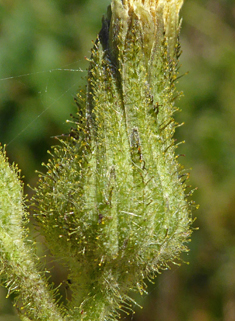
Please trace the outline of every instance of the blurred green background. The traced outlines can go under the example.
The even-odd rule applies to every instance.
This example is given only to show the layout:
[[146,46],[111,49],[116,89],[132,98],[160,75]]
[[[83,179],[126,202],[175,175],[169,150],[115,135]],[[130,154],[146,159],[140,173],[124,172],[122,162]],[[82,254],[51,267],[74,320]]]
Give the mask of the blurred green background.
[[[185,144],[179,146],[179,153],[187,155],[180,160],[186,168],[191,169],[190,185],[198,188],[193,197],[200,208],[193,214],[198,218],[194,224],[200,230],[193,232],[189,255],[182,258],[189,263],[162,273],[149,288],[149,295],[136,298],[144,309],[136,308],[135,315],[123,316],[123,320],[144,321],[235,321],[235,4],[234,0],[186,0],[182,12],[183,21],[181,33],[182,56],[181,61],[181,73],[190,72],[181,79],[177,88],[184,91],[185,96],[177,104],[183,111],[175,116],[179,122],[185,121],[185,125],[177,130],[176,137],[179,141],[186,140]],[[51,137],[68,131],[69,127],[64,123],[76,109],[72,99],[76,93],[85,83],[87,63],[84,57],[89,57],[92,43],[101,27],[101,19],[110,0],[28,0],[2,0],[0,4],[0,142],[7,145],[9,160],[18,163],[25,177],[24,182],[34,187],[37,177],[34,170],[41,169],[41,163],[47,160],[47,151],[56,141]],[[10,300],[4,299],[7,293],[4,288],[0,288],[0,321],[18,321]],[[25,186],[26,193],[31,194],[30,189]]]

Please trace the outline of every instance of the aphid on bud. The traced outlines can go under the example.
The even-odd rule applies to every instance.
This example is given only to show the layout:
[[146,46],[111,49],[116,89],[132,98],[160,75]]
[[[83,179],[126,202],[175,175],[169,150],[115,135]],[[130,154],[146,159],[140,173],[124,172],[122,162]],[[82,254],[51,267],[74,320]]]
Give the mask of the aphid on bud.
[[[134,127],[131,134],[131,143],[133,158],[134,163],[140,162],[144,164],[143,165],[142,169],[145,169],[145,162],[143,158],[141,146],[140,141],[138,130],[136,127]],[[138,156],[138,158],[137,158],[133,155],[137,154]]]

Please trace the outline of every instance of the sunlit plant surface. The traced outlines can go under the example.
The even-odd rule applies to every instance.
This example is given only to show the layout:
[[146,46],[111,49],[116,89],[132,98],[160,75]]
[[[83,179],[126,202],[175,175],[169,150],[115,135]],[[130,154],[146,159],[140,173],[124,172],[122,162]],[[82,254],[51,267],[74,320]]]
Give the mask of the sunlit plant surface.
[[117,320],[121,311],[132,312],[134,302],[130,296],[131,291],[139,291],[142,295],[146,290],[145,280],[152,280],[162,270],[168,268],[170,262],[177,263],[182,251],[187,251],[186,244],[191,234],[191,208],[193,203],[188,201],[189,193],[185,194],[187,174],[178,163],[177,146],[173,137],[177,125],[172,115],[178,110],[174,103],[179,95],[175,87],[178,77],[178,60],[180,55],[179,34],[179,13],[183,0],[128,1],[113,0],[103,21],[102,28],[92,49],[86,89],[79,92],[76,98],[78,110],[71,122],[72,127],[69,135],[60,140],[60,144],[52,149],[46,168],[46,174],[40,174],[34,198],[31,202],[35,218],[48,247],[54,256],[62,259],[69,271],[69,282],[73,296],[65,308],[55,302],[54,293],[47,284],[44,273],[38,272],[37,261],[25,229],[29,217],[25,210],[21,186],[16,167],[9,167],[3,152],[0,171],[1,179],[0,188],[1,198],[0,219],[1,273],[3,282],[10,292],[15,292],[18,298],[16,304],[22,320]]

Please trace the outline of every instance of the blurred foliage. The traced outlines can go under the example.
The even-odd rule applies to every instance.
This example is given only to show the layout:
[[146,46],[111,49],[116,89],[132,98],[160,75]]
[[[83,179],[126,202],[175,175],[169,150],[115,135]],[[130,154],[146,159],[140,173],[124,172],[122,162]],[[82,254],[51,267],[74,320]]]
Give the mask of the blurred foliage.
[[[157,278],[155,284],[150,286],[149,295],[136,299],[144,308],[128,318],[124,316],[124,320],[145,321],[235,321],[235,138],[235,0],[186,0],[182,12],[183,21],[181,34],[182,56],[182,75],[189,70],[189,75],[182,77],[179,82],[178,88],[186,94],[177,104],[183,111],[175,116],[179,122],[185,121],[185,125],[179,128],[176,134],[178,141],[186,140],[185,144],[179,146],[179,154],[186,154],[180,160],[191,173],[190,184],[199,188],[192,197],[201,207],[195,214],[197,219],[194,225],[200,228],[192,235],[191,250],[188,256],[183,258],[190,265],[184,264],[179,268],[174,267]],[[101,26],[101,19],[110,0],[66,0],[37,1],[3,0],[0,4],[0,142],[8,144],[7,151],[11,161],[17,162],[25,175],[25,182],[34,185],[36,180],[35,169],[40,169],[40,163],[47,160],[47,151],[55,142],[51,137],[69,131],[65,122],[76,110],[73,99],[80,86],[85,84],[87,63],[84,57],[89,57],[92,43]],[[4,299],[6,290],[0,289],[0,321],[17,321],[9,300]]]

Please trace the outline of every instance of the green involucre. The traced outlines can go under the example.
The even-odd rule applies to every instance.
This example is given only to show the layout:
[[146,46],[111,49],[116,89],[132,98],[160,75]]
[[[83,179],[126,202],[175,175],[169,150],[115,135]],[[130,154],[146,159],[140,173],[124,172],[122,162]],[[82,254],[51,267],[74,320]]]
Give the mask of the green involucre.
[[177,22],[173,37],[166,29],[162,7],[153,17],[144,5],[130,8],[116,0],[109,9],[107,17],[103,21],[103,26],[92,51],[88,76],[88,85],[85,94],[78,95],[78,113],[74,120],[74,127],[67,139],[61,141],[62,145],[55,147],[47,167],[47,175],[41,175],[35,199],[37,205],[36,216],[49,247],[53,255],[62,257],[69,268],[73,296],[69,306],[69,315],[73,318],[88,320],[106,320],[115,319],[118,315],[117,310],[129,310],[131,299],[127,296],[129,289],[145,292],[144,278],[153,279],[157,272],[167,267],[169,262],[176,262],[181,252],[187,250],[186,244],[191,233],[190,226],[192,222],[190,207],[185,196],[185,184],[182,180],[175,152],[176,148],[173,137],[176,125],[172,115],[177,109],[174,104],[178,94],[175,88],[175,83],[178,73],[178,60],[180,53],[178,38],[179,27]]

